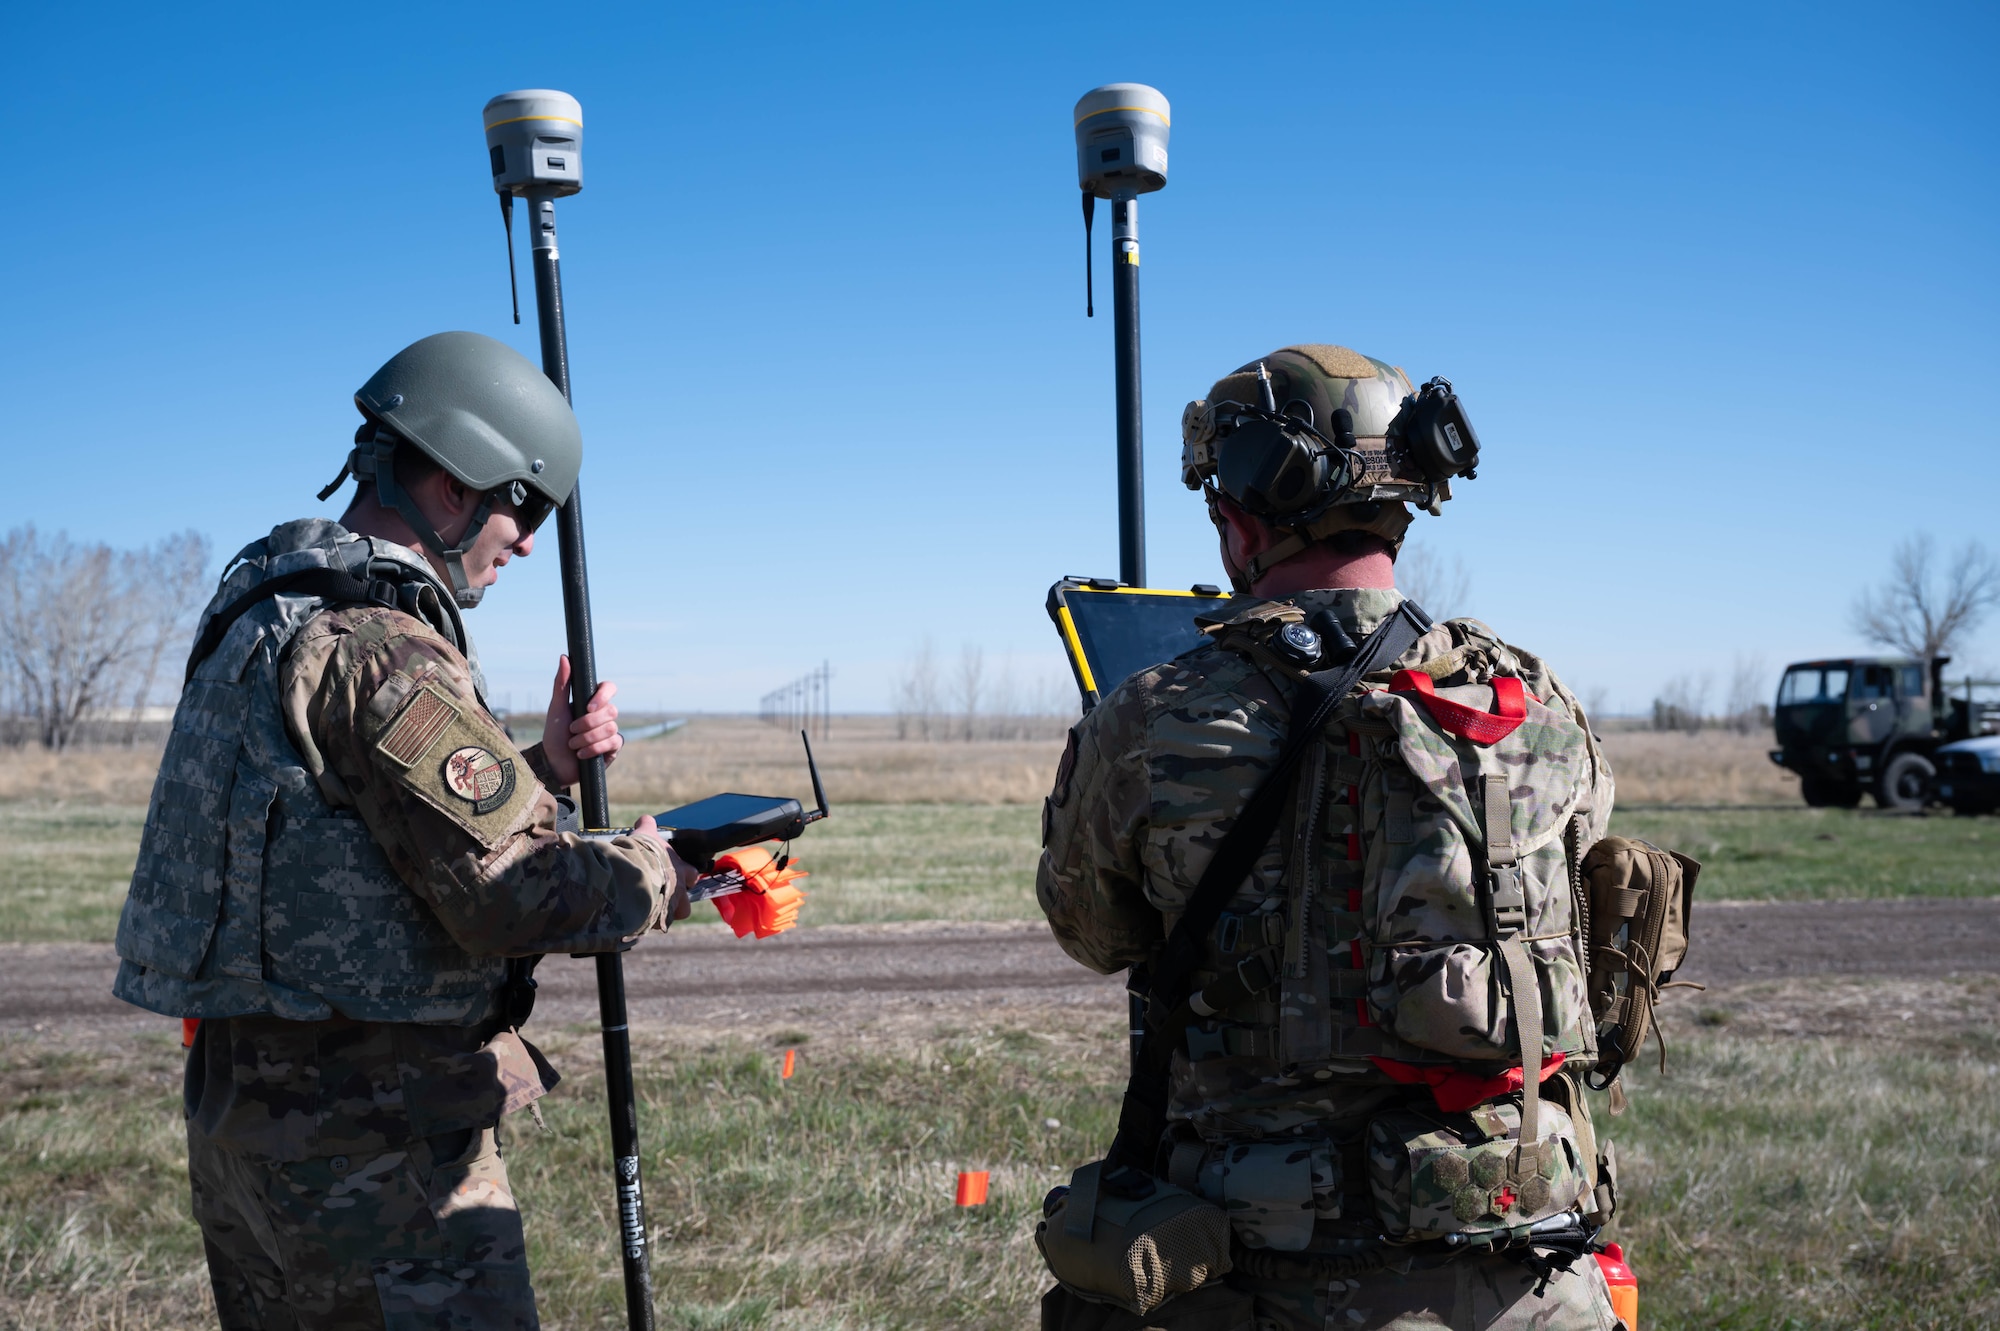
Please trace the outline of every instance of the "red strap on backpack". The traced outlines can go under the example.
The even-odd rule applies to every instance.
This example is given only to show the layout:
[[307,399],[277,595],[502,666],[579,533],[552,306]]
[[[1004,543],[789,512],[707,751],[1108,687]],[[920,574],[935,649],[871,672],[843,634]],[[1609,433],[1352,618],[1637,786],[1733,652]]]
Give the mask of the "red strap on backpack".
[[1497,714],[1478,711],[1453,701],[1436,696],[1434,679],[1424,672],[1401,669],[1392,678],[1389,690],[1398,693],[1414,692],[1436,722],[1447,732],[1483,745],[1496,743],[1513,732],[1526,717],[1525,690],[1521,680],[1515,677],[1497,676],[1492,680]]

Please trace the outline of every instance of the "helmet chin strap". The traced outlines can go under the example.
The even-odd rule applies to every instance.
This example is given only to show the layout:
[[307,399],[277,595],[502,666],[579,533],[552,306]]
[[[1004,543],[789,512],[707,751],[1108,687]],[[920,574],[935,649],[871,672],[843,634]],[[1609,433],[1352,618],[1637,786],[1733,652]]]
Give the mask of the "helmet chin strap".
[[428,550],[444,560],[456,605],[467,610],[480,605],[485,588],[472,586],[462,562],[489,519],[493,509],[493,492],[483,493],[466,530],[456,545],[448,547],[410,495],[396,481],[393,455],[403,440],[377,427],[368,439],[360,436],[347,466],[358,480],[373,480],[379,501],[398,513]]

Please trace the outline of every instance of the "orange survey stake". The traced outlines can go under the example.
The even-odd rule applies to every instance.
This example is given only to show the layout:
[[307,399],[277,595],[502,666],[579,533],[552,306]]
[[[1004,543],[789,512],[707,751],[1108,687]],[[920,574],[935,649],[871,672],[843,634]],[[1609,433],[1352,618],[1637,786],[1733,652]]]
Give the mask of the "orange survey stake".
[[759,845],[731,850],[715,857],[715,876],[741,879],[734,890],[710,896],[720,915],[739,937],[754,935],[763,939],[794,927],[806,894],[794,884],[808,874],[774,858],[770,851]]

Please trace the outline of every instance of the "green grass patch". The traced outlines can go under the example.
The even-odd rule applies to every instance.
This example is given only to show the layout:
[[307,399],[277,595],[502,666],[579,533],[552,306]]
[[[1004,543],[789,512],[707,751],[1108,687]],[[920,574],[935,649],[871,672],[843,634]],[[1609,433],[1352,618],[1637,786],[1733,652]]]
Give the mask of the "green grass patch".
[[1869,811],[1821,809],[1689,811],[1639,809],[1615,811],[1611,830],[1683,851],[1704,863],[1698,891],[1704,900],[1805,900],[1912,897],[1980,897],[2000,894],[2000,818],[1936,814],[1924,817],[1890,816]]
[[1924,1051],[1829,1039],[1733,1040],[1711,1033],[1677,1043],[1669,1078],[1632,1069],[1632,1108],[1620,1119],[1597,1119],[1620,1143],[1629,1216],[1620,1226],[1641,1286],[1641,1319],[1650,1328],[1956,1328],[2000,1325],[2000,1263],[1990,1239],[2000,1232],[2000,1070],[1991,1039],[1976,1031]]
[[[1796,900],[1914,896],[1987,896],[2000,894],[2000,819],[1941,816],[1910,818],[1840,810],[1735,810],[1691,812],[1639,809],[1616,813],[1613,830],[1683,850],[1703,861],[1703,898]],[[805,925],[909,920],[1039,920],[1033,892],[1039,833],[1039,808],[1019,805],[855,805],[814,826],[792,848],[809,873]],[[111,941],[138,845],[144,810],[125,806],[0,805],[0,942]],[[640,810],[621,809],[620,819],[635,818]]]
[[[1040,920],[1032,886],[1039,852],[1039,805],[857,805],[839,809],[793,844],[792,853],[810,875],[803,885],[810,896],[801,920],[806,924],[863,923],[914,920]],[[620,823],[635,819],[640,810],[618,810]],[[713,912],[702,911],[695,919],[714,919]]]
[[146,810],[142,807],[17,804],[0,804],[0,942],[111,941],[136,858]]
[[[783,1048],[801,1033],[710,1040],[657,1028],[636,1032],[647,1190],[662,1327],[672,1331],[1024,1327],[1046,1282],[1029,1236],[1042,1192],[1100,1149],[1112,1129],[1124,1050],[1114,1022],[1028,1018],[863,1041],[826,1034],[802,1046],[794,1078],[779,1079]],[[1634,1071],[1630,1112],[1597,1118],[1623,1155],[1621,1239],[1639,1276],[1648,1331],[1783,1327],[1942,1328],[2000,1322],[2000,1268],[1988,1239],[2000,1229],[2000,1065],[1980,1031],[1897,1046],[1881,1039],[1739,1037],[1712,1028],[1676,1038],[1671,1076]],[[210,1327],[197,1233],[186,1214],[176,1046],[164,1031],[79,1050],[46,1037],[0,1036],[0,1327]],[[542,1034],[569,1079],[545,1104],[547,1133],[520,1116],[508,1124],[507,1157],[525,1219],[546,1326],[564,1331],[623,1325],[595,1032],[576,1027]],[[992,1201],[978,1209],[951,1204],[956,1170],[992,1170]]]

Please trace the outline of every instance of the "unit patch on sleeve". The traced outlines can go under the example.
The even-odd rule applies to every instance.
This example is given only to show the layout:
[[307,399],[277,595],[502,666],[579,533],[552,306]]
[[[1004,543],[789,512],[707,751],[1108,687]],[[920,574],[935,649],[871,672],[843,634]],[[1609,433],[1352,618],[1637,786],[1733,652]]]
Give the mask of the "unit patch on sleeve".
[[373,745],[372,755],[383,778],[414,796],[488,846],[512,832],[535,801],[541,788],[501,724],[469,697],[453,695],[449,681],[432,681],[413,690]]
[[404,769],[412,766],[428,752],[444,732],[460,715],[460,709],[434,686],[427,684],[416,691],[377,741],[379,752]]
[[515,789],[515,766],[512,758],[501,758],[485,747],[471,745],[455,749],[441,762],[440,773],[445,790],[454,796],[471,804],[474,816],[483,816],[505,806]]

